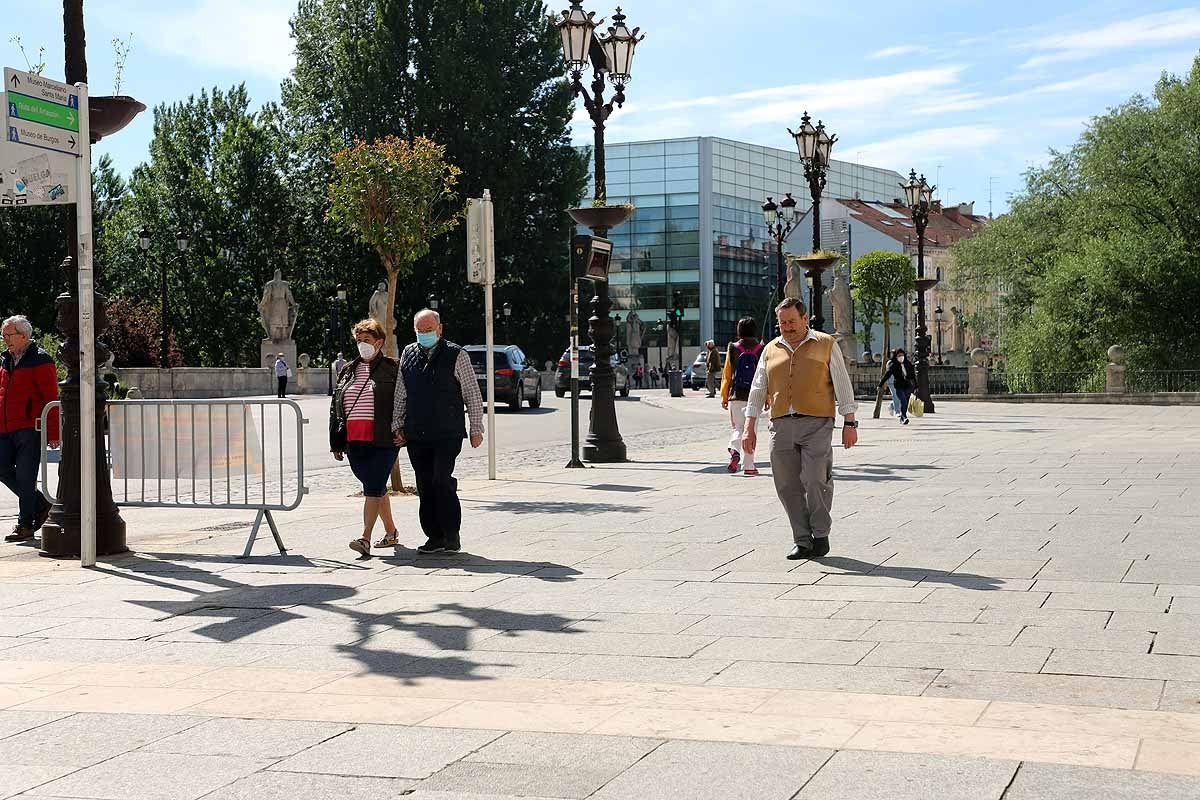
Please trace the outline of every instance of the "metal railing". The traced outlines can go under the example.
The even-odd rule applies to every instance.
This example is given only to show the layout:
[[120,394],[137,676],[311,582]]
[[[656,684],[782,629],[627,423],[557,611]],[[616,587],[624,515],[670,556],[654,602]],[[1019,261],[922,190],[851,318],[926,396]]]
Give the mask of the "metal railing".
[[[258,512],[242,556],[249,557],[262,522],[266,520],[281,554],[286,551],[271,511],[290,511],[298,507],[308,490],[304,483],[304,426],[307,422],[298,403],[285,398],[184,400],[162,399],[111,401],[108,405],[108,452],[113,500],[119,506],[232,509],[254,510]],[[42,413],[42,493],[54,501],[48,485],[48,461],[46,455],[46,420],[51,410],[62,405],[57,402],[48,404]]]
[[1200,370],[1127,370],[1125,377],[1126,392],[1133,393],[1200,392]]
[[995,383],[989,374],[989,392],[1003,393],[1018,394],[1049,394],[1104,393],[1107,385],[1104,370],[1090,370],[1071,372],[1044,372],[1008,371],[995,373]]

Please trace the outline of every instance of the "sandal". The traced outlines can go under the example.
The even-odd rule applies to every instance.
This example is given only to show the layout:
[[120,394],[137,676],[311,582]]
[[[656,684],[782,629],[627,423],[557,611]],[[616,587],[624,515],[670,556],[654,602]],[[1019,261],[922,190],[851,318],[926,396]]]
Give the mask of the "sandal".
[[398,531],[394,531],[387,534],[373,545],[376,548],[380,549],[401,547],[401,545],[398,540]]
[[353,550],[365,556],[369,556],[371,543],[369,539],[360,538],[352,540],[349,544],[349,547]]

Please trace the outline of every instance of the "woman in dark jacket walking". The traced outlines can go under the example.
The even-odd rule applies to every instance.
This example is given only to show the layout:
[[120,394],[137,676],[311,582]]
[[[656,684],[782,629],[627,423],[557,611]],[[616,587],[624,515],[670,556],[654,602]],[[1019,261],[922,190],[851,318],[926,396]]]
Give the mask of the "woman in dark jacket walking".
[[350,548],[366,556],[370,555],[372,530],[377,519],[382,519],[386,535],[373,546],[379,548],[398,547],[396,526],[392,516],[387,483],[399,451],[393,442],[392,421],[398,361],[382,354],[386,334],[381,324],[369,318],[356,324],[353,330],[360,354],[342,369],[338,377],[330,412],[330,449],[338,462],[348,455],[352,471],[362,484],[364,499],[362,536],[350,541]]
[[894,386],[902,424],[908,425],[908,405],[909,399],[916,385],[915,371],[912,364],[907,358],[906,353],[902,348],[897,348],[894,356],[889,362],[886,370],[879,384],[880,387],[884,386],[891,377]]

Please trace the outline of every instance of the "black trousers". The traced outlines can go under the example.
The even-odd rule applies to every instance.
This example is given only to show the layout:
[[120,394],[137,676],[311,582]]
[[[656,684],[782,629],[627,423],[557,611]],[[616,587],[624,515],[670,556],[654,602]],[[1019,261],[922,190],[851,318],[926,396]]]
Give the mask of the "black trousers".
[[463,446],[462,438],[435,442],[408,442],[406,447],[414,470],[419,496],[419,519],[423,532],[432,542],[457,548],[460,544],[461,507],[457,494],[457,480],[453,475],[455,462]]
[[287,376],[277,376],[278,388],[278,392],[277,396],[281,398],[285,397],[286,388],[288,380]]

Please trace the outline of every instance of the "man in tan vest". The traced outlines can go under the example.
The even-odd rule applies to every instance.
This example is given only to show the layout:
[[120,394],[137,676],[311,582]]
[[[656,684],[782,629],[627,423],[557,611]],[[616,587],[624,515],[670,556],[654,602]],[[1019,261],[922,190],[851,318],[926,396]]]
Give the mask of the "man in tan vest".
[[794,546],[787,556],[791,561],[828,555],[833,493],[832,470],[832,439],[835,414],[844,416],[842,443],[846,449],[856,445],[858,437],[853,387],[840,350],[832,336],[809,329],[806,308],[799,300],[787,298],[775,309],[781,334],[764,348],[755,373],[748,401],[743,443],[747,451],[753,451],[756,444],[756,419],[768,405],[770,412],[770,456],[775,487],[792,527]]

